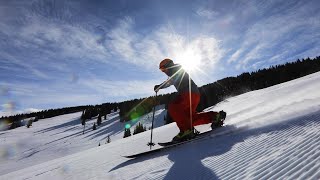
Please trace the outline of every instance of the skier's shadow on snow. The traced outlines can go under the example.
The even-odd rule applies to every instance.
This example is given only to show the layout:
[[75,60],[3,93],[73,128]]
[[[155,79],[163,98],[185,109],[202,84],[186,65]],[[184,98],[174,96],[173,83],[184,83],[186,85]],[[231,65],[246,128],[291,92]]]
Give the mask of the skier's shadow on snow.
[[[236,144],[243,141],[245,137],[243,136],[233,136],[223,135],[212,139],[204,140],[208,143],[197,142],[183,146],[178,147],[174,150],[169,153],[168,159],[174,163],[166,175],[165,180],[178,179],[208,179],[212,180],[219,179],[216,175],[214,171],[206,166],[207,162],[209,166],[213,166],[212,163],[209,158],[216,158],[218,156],[227,152]],[[215,146],[212,144],[219,144],[219,146]],[[220,145],[223,144],[223,146]]]
[[[118,165],[109,171],[110,172],[121,168],[130,165],[137,163],[142,162],[151,158],[159,157],[161,156],[168,155],[168,159],[172,161],[173,163],[170,169],[166,174],[167,175],[163,178],[168,180],[175,179],[219,179],[214,172],[214,171],[206,167],[205,164],[206,158],[211,157],[218,156],[227,152],[232,148],[232,146],[246,138],[245,136],[229,136],[223,133],[211,139],[201,140],[197,141],[170,149],[166,151],[160,152],[156,154],[147,155],[143,157],[138,158],[129,160]],[[231,131],[236,127],[230,126],[223,130],[227,130]],[[212,144],[225,144],[222,146],[212,146]],[[206,141],[208,143],[202,143]],[[201,151],[198,150],[201,149]]]

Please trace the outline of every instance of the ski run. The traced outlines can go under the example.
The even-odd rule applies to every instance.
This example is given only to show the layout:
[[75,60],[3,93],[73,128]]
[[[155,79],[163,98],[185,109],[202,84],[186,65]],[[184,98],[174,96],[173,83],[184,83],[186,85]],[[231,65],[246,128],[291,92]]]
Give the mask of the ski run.
[[[320,72],[264,89],[250,92],[234,97],[227,98],[215,106],[205,109],[217,111],[223,110],[228,113],[225,123],[225,127],[217,130],[216,135],[210,138],[192,142],[163,151],[133,159],[125,158],[121,156],[147,151],[151,148],[146,145],[150,140],[150,130],[127,138],[122,138],[125,124],[119,122],[118,112],[112,112],[97,130],[92,130],[93,119],[87,123],[85,134],[82,134],[83,127],[79,119],[82,113],[77,113],[40,120],[34,123],[32,128],[21,127],[16,129],[0,132],[0,180],[29,179],[69,179],[164,179],[168,180],[189,179],[313,179],[320,179]],[[153,136],[154,143],[168,141],[179,132],[175,124],[163,125],[163,116],[167,113],[163,106],[157,106]],[[141,122],[148,127],[151,125],[152,112],[131,123],[131,133],[136,123]],[[204,125],[196,128],[201,131],[207,131],[211,125]],[[111,139],[111,143],[105,143],[108,135]],[[160,148],[157,144],[153,149]]]

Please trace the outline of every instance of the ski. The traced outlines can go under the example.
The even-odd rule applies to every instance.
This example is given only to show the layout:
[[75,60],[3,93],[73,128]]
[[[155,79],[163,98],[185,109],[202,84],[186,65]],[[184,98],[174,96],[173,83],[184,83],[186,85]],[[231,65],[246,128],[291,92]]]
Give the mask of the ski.
[[[180,142],[175,142],[169,141],[171,142],[157,143],[162,147],[148,151],[131,155],[124,156],[122,157],[129,158],[135,158],[156,153],[162,151],[162,152],[167,151],[174,147],[185,144],[204,139],[212,138],[221,135],[226,134],[232,129],[226,128],[230,130],[224,131],[216,132],[219,128],[215,128],[215,129],[203,132],[197,135],[195,138],[188,140]],[[221,127],[225,127],[227,126],[223,126]],[[220,128],[222,129],[224,129],[224,128]],[[215,132],[217,133],[212,133]]]
[[130,158],[135,158],[149,154],[152,154],[157,152],[162,151],[168,148],[157,148],[159,149],[155,149],[148,151],[146,151],[144,152],[131,155],[123,156],[121,157]]
[[197,140],[201,138],[205,137],[204,134],[207,134],[212,131],[211,130],[206,132],[198,135],[194,138],[192,139],[180,142],[171,142],[173,141],[162,143],[157,143],[162,147],[148,151],[147,151],[140,153],[135,154],[126,156],[122,156],[124,157],[129,158],[134,158],[145,155],[150,154],[152,154],[161,151],[165,151],[177,146],[180,145]]
[[186,143],[192,141],[200,139],[204,137],[210,133],[212,133],[213,130],[208,130],[210,131],[206,131],[199,134],[195,137],[191,139],[179,142],[171,141],[159,143],[157,144],[164,147],[166,147],[174,145],[178,145]]

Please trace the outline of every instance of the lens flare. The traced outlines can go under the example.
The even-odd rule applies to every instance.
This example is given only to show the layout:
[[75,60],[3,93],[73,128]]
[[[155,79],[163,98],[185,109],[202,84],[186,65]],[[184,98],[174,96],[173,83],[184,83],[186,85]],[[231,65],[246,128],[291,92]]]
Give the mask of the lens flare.
[[126,124],[125,127],[126,129],[130,129],[131,127],[131,125],[130,124]]
[[64,164],[61,168],[60,170],[61,174],[66,174],[70,172],[70,166],[66,164]]
[[1,120],[0,123],[0,131],[7,130],[9,129],[9,122],[10,124],[9,120],[5,119],[3,120]]
[[11,101],[9,102],[8,102],[4,104],[3,105],[4,110],[5,108],[5,111],[14,111],[16,104],[15,106],[15,102]]
[[134,112],[130,114],[130,118],[133,122],[138,121],[136,120],[140,117],[139,113],[135,112]]
[[6,160],[12,159],[15,155],[16,157],[17,151],[17,147],[13,145],[11,145],[6,147],[0,148],[0,156],[4,159],[8,159]]

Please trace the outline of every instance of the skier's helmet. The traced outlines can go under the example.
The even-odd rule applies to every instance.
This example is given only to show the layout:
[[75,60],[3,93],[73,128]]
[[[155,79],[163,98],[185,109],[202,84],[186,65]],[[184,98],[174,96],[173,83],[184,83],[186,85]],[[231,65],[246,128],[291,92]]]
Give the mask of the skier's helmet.
[[164,70],[172,66],[173,65],[174,65],[173,61],[170,59],[165,59],[161,61],[159,65],[159,69],[163,71]]

